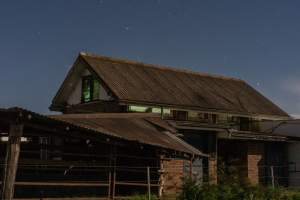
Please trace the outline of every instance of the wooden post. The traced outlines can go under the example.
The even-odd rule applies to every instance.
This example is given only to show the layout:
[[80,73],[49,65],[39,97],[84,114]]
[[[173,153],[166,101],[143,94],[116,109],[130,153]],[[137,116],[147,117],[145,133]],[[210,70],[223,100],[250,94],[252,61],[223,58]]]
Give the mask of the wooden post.
[[112,146],[110,146],[110,150],[109,161],[109,180],[108,195],[108,199],[109,199],[113,198],[111,197],[112,189],[112,168],[113,154],[113,150]]
[[112,193],[112,199],[114,200],[115,199],[115,195],[116,183],[116,171],[114,168],[113,176],[113,180]]
[[189,164],[190,165],[189,168],[190,168],[189,171],[190,180],[194,179],[193,178],[193,158],[191,158]]
[[270,166],[271,174],[272,188],[275,188],[275,184],[274,171],[274,167],[272,166]]
[[218,172],[217,161],[218,155],[217,157],[218,147],[218,140],[216,135],[211,135],[210,137],[209,135],[208,145],[210,158],[209,156],[208,160],[208,164],[209,170],[208,168],[209,182],[211,184],[217,184],[218,182]]
[[147,176],[148,190],[148,200],[151,200],[151,184],[150,171],[150,167],[147,167]]
[[[111,197],[111,171],[109,171],[108,180],[108,199],[112,198]],[[111,170],[110,168],[109,170]]]
[[21,139],[22,134],[23,136],[23,125],[21,124],[11,124],[10,126],[9,135],[9,139],[7,145],[7,150],[6,154],[4,170],[4,174],[2,184],[2,190],[1,199],[10,200],[12,200],[14,195],[14,187],[17,169],[20,151]]
[[[117,150],[115,145],[113,144],[110,149],[110,156],[109,160],[110,170],[110,177],[113,177],[109,179],[111,180],[110,183],[110,198],[114,200],[115,199],[116,191],[116,163],[117,165],[116,161],[117,157],[116,159],[116,150]],[[113,173],[111,176],[111,172],[113,169]]]

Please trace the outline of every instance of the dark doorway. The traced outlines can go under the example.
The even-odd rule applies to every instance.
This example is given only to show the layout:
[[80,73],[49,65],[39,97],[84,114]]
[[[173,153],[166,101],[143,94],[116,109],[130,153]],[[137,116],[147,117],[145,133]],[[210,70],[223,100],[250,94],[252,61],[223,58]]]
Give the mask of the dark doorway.
[[223,177],[232,176],[237,176],[241,178],[241,179],[245,179],[247,176],[247,168],[248,170],[247,161],[247,142],[243,141],[235,140],[218,140],[218,170],[219,180],[222,180],[222,175]]

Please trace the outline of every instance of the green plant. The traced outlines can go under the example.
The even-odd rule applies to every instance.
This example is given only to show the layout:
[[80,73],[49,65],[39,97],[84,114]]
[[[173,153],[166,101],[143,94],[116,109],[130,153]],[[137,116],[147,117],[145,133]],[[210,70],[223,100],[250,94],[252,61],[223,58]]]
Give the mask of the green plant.
[[201,187],[195,182],[190,179],[187,179],[184,184],[183,187],[182,192],[179,196],[178,199],[183,200],[198,200],[201,192]]
[[238,174],[239,174],[238,170],[231,168],[227,168],[219,172],[219,185],[203,184],[198,184],[195,181],[188,179],[184,182],[182,193],[178,196],[178,200],[300,200],[300,195],[299,191],[293,191],[278,187],[274,188],[264,186],[260,185],[251,185],[249,181],[245,178],[241,178]]

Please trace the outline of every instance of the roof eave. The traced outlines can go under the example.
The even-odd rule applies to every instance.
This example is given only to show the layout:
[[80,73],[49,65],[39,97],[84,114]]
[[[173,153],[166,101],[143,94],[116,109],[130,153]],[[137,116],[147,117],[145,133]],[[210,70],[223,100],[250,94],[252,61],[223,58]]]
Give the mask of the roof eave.
[[213,113],[225,113],[235,115],[244,116],[249,117],[247,116],[257,117],[261,117],[270,118],[278,120],[286,120],[291,119],[293,118],[286,113],[286,115],[276,115],[266,114],[254,113],[240,112],[228,110],[224,110],[213,108],[206,108],[193,106],[181,105],[167,104],[151,102],[140,101],[121,99],[118,100],[118,101],[120,105],[136,104],[153,106],[166,107],[171,107],[180,109],[191,110],[203,111]]
[[62,112],[64,109],[64,105],[60,104],[56,104],[52,103],[49,107],[50,112],[51,111]]

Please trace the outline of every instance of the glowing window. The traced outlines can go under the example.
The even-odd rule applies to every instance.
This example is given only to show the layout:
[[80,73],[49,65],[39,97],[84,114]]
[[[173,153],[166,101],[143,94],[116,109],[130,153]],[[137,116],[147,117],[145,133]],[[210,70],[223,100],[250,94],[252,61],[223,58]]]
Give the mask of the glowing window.
[[97,100],[99,99],[100,91],[100,84],[99,80],[92,76],[86,76],[82,78],[82,102],[84,103],[92,101]]
[[147,111],[149,108],[145,106],[138,106],[130,105],[129,107],[129,111],[132,112],[147,112]]

